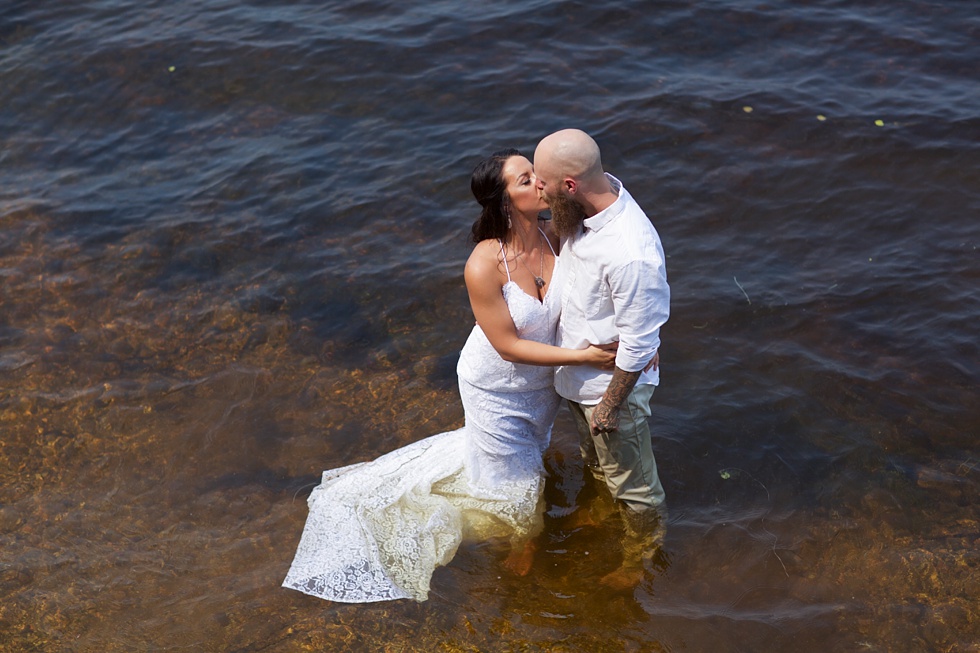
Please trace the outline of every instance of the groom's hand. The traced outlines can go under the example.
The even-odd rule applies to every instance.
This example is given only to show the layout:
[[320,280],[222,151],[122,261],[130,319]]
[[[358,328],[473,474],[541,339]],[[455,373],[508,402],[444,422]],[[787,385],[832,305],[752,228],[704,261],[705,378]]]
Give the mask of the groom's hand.
[[605,398],[596,406],[592,414],[591,428],[594,433],[611,432],[618,429],[619,419],[619,406],[609,406]]

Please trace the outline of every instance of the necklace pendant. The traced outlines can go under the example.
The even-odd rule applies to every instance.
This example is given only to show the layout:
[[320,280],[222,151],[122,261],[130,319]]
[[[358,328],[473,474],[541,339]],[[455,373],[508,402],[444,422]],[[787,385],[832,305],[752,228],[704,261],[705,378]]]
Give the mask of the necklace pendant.
[[545,286],[545,282],[543,278],[541,277],[535,276],[535,284],[539,289],[544,287]]

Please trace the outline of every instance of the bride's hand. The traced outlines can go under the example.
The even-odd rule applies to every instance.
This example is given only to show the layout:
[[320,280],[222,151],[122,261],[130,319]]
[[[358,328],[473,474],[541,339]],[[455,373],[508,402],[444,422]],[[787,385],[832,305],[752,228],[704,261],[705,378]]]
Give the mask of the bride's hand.
[[659,367],[659,349],[654,356],[644,369],[644,372],[648,372],[652,368],[655,372]]
[[613,370],[615,367],[616,351],[618,347],[618,341],[600,345],[590,345],[584,351],[586,357],[583,364],[589,365],[604,370]]

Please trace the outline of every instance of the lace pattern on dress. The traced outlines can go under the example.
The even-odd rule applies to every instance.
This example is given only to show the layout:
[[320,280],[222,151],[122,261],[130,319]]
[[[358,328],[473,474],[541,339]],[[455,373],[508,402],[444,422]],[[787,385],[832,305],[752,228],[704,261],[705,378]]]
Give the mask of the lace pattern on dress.
[[[518,540],[534,535],[541,528],[542,454],[548,445],[559,399],[552,386],[552,368],[512,364],[502,360],[477,325],[463,349],[459,363],[460,393],[465,413],[464,428],[432,436],[369,461],[326,471],[309,498],[309,515],[294,559],[282,586],[338,602],[368,602],[406,598],[425,601],[434,569],[451,561],[463,537],[478,539],[507,535]],[[516,283],[508,282],[502,290],[520,337],[552,344],[557,321],[558,269],[543,303],[525,293]]]

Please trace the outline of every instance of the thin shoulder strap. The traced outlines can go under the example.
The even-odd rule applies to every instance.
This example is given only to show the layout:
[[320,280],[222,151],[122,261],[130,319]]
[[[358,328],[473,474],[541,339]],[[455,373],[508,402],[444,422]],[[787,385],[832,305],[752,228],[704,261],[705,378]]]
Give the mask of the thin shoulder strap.
[[538,227],[539,232],[544,236],[544,240],[548,243],[550,249],[551,249],[553,256],[557,256],[557,255],[553,247],[549,238],[548,237],[541,228],[542,227]]
[[512,281],[511,280],[511,276],[509,271],[509,267],[507,262],[506,253],[505,247],[502,239],[498,239],[499,244],[500,244],[502,260],[503,260],[507,274],[508,282]]

